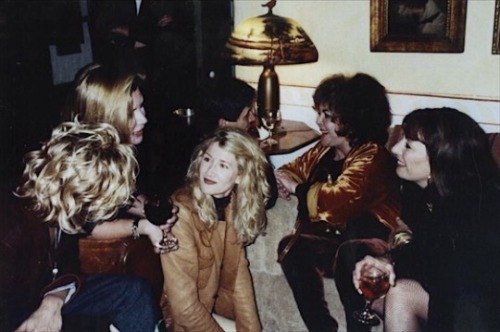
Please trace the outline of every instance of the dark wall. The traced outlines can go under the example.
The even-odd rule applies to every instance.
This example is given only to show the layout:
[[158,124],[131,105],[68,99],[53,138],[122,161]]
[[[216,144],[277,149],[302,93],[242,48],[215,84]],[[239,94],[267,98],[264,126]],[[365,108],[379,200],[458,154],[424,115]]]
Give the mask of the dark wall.
[[221,57],[224,46],[234,27],[233,4],[232,0],[213,0],[208,1],[198,0],[194,0],[195,14],[195,35],[197,39],[197,54],[198,80],[201,87],[211,83],[211,77],[224,77],[233,76],[233,65],[227,60]]
[[[58,21],[59,14],[68,17],[66,9],[71,8],[75,9],[79,1],[61,1],[57,0],[41,1],[5,0],[0,2],[0,102],[2,142],[0,170],[2,170],[0,181],[15,180],[22,164],[22,157],[24,153],[39,146],[40,142],[47,139],[53,127],[59,122],[59,96],[52,84],[52,70],[49,52],[49,45],[61,42],[62,35],[58,34],[59,28],[67,32],[71,30],[62,28],[62,21]],[[72,34],[65,34],[66,38]],[[82,35],[78,34],[77,39]]]

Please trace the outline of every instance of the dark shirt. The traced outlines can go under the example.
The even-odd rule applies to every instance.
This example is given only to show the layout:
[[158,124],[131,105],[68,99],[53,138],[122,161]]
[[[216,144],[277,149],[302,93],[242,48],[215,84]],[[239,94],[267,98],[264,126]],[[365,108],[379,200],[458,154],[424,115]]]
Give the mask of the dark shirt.
[[[0,331],[5,331],[13,328],[10,324],[18,319],[18,315],[30,313],[37,308],[45,291],[50,287],[50,289],[73,282],[80,284],[78,253],[78,236],[69,235],[62,233],[57,249],[50,237],[48,224],[43,222],[32,213],[24,208],[21,200],[8,193],[1,193],[0,206]],[[53,271],[57,267],[58,271],[57,278],[54,278]]]
[[309,219],[309,212],[307,208],[307,193],[311,185],[317,182],[326,182],[330,176],[331,181],[335,181],[341,173],[345,159],[335,160],[336,151],[333,147],[323,156],[310,175],[306,182],[298,184],[295,193],[298,199],[298,204],[299,218],[303,220]]
[[402,248],[395,260],[397,278],[403,277],[417,280],[429,294],[428,329],[437,331],[452,330],[479,330],[484,331],[500,329],[500,319],[496,309],[496,302],[500,294],[500,265],[497,261],[497,256],[500,251],[500,189],[491,183],[480,186],[474,183],[464,183],[462,192],[443,199],[430,189],[422,190],[411,188],[403,191],[404,203],[403,216],[413,232],[413,242]]

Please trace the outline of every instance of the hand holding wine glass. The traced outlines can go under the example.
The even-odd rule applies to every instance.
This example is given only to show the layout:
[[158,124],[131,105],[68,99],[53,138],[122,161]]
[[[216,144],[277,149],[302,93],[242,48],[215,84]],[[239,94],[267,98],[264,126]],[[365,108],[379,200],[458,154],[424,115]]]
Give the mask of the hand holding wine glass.
[[173,216],[173,212],[174,208],[172,202],[168,199],[150,199],[145,205],[145,214],[147,219],[153,224],[159,226],[164,225],[167,227],[163,229],[163,238],[159,243],[162,247],[161,253],[164,253],[177,250],[179,248],[178,239],[171,233],[171,229],[176,220]]
[[[393,276],[391,279],[391,273],[390,269],[386,269],[385,263],[378,260],[372,257],[368,256],[366,258],[357,264],[354,272],[353,279],[355,285],[358,290],[365,298],[366,302],[364,308],[353,313],[353,317],[363,324],[371,326],[379,325],[380,321],[371,308],[373,301],[384,297],[393,283]],[[393,267],[388,262],[387,264]]]

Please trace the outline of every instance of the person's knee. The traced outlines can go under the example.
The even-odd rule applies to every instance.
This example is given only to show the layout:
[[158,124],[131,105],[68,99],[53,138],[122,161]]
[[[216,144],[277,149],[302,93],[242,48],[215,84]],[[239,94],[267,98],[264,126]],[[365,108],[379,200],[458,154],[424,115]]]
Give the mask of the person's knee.
[[149,304],[153,302],[153,294],[151,285],[144,279],[139,277],[126,275],[120,275],[117,281],[114,286],[120,288],[120,293],[124,302],[133,303],[140,303]]
[[391,288],[388,294],[386,300],[392,303],[396,303],[400,307],[411,308],[416,301],[423,296],[419,294],[425,292],[417,282],[412,280],[402,279],[397,281],[395,286]]
[[147,296],[152,298],[152,288],[150,284],[144,279],[140,278],[131,278],[129,281],[128,288],[131,294],[135,294],[143,296]]

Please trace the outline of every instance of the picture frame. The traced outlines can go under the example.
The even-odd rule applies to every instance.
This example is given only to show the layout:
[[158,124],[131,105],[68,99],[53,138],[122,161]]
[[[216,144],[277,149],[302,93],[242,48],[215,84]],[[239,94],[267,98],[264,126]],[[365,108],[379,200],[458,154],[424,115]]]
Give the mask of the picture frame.
[[460,53],[464,52],[465,29],[467,0],[370,0],[370,48],[372,52],[419,52],[442,53]]
[[496,0],[495,5],[494,23],[493,32],[492,55],[493,54],[500,54],[500,0]]

